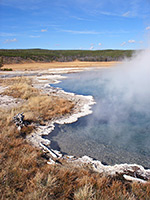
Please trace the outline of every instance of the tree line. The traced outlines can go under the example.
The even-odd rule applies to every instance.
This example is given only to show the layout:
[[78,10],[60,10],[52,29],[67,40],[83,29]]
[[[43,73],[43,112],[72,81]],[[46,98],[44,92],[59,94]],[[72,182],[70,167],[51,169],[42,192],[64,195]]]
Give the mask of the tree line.
[[0,59],[0,64],[4,63],[5,64],[13,63],[32,62],[32,61],[39,62],[51,62],[55,61],[62,62],[69,62],[77,60],[82,61],[120,61],[124,59],[124,58],[128,58],[132,56],[134,52],[134,50],[96,50],[93,51],[89,50],[55,50],[35,49],[14,49],[16,50],[1,49],[0,51],[0,55],[1,61]]

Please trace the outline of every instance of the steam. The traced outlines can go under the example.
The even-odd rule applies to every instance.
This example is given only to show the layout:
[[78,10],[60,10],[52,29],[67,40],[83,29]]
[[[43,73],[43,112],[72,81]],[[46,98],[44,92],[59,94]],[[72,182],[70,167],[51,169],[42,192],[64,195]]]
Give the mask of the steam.
[[[107,130],[106,134],[111,138],[111,143],[115,144],[118,141],[119,144],[126,147],[127,149],[127,145],[131,145],[131,150],[137,150],[139,147],[139,152],[140,150],[139,143],[141,139],[141,146],[143,145],[147,148],[149,148],[149,155],[150,153],[150,145],[149,141],[147,137],[150,131],[150,50],[145,50],[136,55],[131,60],[127,60],[122,64],[112,69],[110,73],[105,72],[102,80],[99,79],[99,84],[105,83],[105,92],[106,96],[102,99],[97,99],[97,105],[94,113],[93,122],[96,120],[101,121],[103,120],[107,125]],[[90,126],[92,125],[92,122],[89,122]],[[134,143],[135,140],[138,140],[138,142]]]
[[128,110],[122,110],[124,109],[122,106],[128,107],[130,110],[131,108],[136,112],[144,112],[145,114],[149,113],[150,105],[150,56],[150,52],[148,49],[147,51],[139,52],[141,53],[137,55],[136,54],[134,58],[129,61],[126,61],[125,63],[118,67],[116,67],[114,71],[107,77],[107,74],[106,76],[109,81],[109,83],[107,86],[107,91],[109,95],[110,104],[113,105],[114,103],[118,107],[117,112],[119,108],[122,113],[122,114],[126,112],[127,114]]
[[[93,114],[87,116],[79,119],[76,123],[62,126],[62,130],[64,129],[65,134],[60,134],[57,140],[59,144],[63,141],[66,141],[64,146],[60,146],[64,152],[68,152],[77,155],[89,155],[97,159],[105,161],[109,164],[122,163],[126,162],[129,163],[137,163],[145,166],[150,167],[150,88],[150,50],[144,50],[146,51],[141,51],[134,55],[133,59],[127,60],[115,67],[103,69],[99,69],[95,71],[85,72],[77,74],[70,74],[68,79],[64,81],[58,86],[69,92],[73,92],[78,94],[93,95],[97,103],[97,104],[93,106]],[[75,151],[72,151],[72,147],[74,147]],[[71,147],[69,148],[69,143]]]
[[[147,51],[142,51],[134,56],[131,60],[126,60],[121,64],[113,68],[103,70],[103,74],[99,71],[96,72],[96,75],[92,74],[92,79],[95,79],[95,85],[102,86],[95,91],[95,95],[97,104],[94,109],[93,115],[87,119],[86,131],[87,136],[91,138],[93,127],[97,127],[99,133],[93,137],[97,137],[97,141],[101,142],[99,138],[107,145],[112,145],[133,152],[145,154],[150,155],[150,144],[149,140],[150,126],[150,50],[145,50]],[[96,93],[104,93],[100,95]],[[88,76],[85,78],[88,80]]]

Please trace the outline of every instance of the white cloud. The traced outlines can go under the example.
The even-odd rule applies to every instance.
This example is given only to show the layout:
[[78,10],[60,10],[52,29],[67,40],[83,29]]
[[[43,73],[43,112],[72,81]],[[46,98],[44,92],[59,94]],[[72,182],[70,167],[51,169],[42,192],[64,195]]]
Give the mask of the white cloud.
[[86,19],[74,16],[71,17],[73,18],[80,21],[84,21]]
[[133,40],[128,40],[128,43],[135,43],[137,41]]
[[31,35],[28,37],[35,38],[40,38],[40,36],[39,35],[35,36],[36,35]]
[[123,42],[122,41],[121,46],[124,46],[126,43],[127,42]]
[[47,29],[42,29],[41,32],[47,32]]
[[145,28],[147,29],[145,30],[150,30],[150,26],[149,26]]
[[0,5],[5,6],[7,6],[17,8],[23,10],[36,10],[40,8],[43,3],[42,0],[35,0],[37,1],[33,0],[28,0],[30,1],[23,0],[17,1],[19,0],[12,0],[14,1],[10,0],[2,0],[1,2],[0,0]]
[[91,50],[95,49],[94,48],[94,43],[91,43],[90,46],[91,46],[90,49]]
[[116,16],[116,14],[111,12],[107,12],[101,11],[100,14],[103,15],[112,16]]
[[130,11],[126,12],[121,16],[125,17],[128,17],[130,15]]
[[143,44],[143,41],[139,41],[140,44]]
[[72,16],[70,17],[80,21],[93,21],[93,20],[80,17],[74,16]]
[[0,36],[3,37],[16,36],[15,34],[2,32],[1,31]]
[[94,46],[92,46],[91,45],[90,50],[93,50],[94,48]]
[[3,42],[6,43],[10,43],[17,42],[17,39],[15,38],[13,39],[7,39]]
[[100,31],[90,30],[79,30],[81,31],[75,30],[71,30],[61,29],[57,29],[58,31],[63,32],[75,34],[86,34],[93,35],[108,34],[112,34],[110,35],[114,34],[112,35],[117,34],[129,33],[129,31],[120,30],[114,31],[105,31],[107,30],[103,31],[99,32]]
[[102,32],[92,31],[83,31],[69,30],[62,30],[60,31],[74,34],[102,34]]

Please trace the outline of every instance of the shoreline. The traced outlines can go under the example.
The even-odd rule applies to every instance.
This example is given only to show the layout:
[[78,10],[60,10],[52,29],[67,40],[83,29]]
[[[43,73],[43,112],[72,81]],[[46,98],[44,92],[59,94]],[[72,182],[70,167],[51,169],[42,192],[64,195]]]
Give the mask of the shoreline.
[[[36,88],[41,89],[46,93],[49,94],[51,93],[56,96],[62,97],[74,102],[75,104],[72,113],[70,113],[58,119],[55,119],[49,122],[48,123],[45,127],[40,126],[38,127],[37,128],[36,132],[32,134],[27,138],[33,145],[37,147],[41,147],[41,142],[43,148],[43,144],[48,145],[50,144],[50,141],[47,139],[42,138],[43,135],[47,135],[50,134],[51,131],[54,130],[54,125],[55,123],[60,124],[66,124],[75,122],[79,119],[78,118],[88,115],[92,113],[91,106],[95,104],[96,103],[93,98],[94,97],[90,96],[77,95],[73,93],[69,93],[59,88],[55,88],[50,86],[49,82],[51,81],[55,83],[57,83],[61,80],[59,79],[63,79],[66,77],[59,75],[60,76],[55,76],[54,74],[53,79],[52,77],[47,75],[46,77],[48,78],[48,77],[52,78],[52,79],[47,82],[49,83],[45,83],[48,80],[44,80],[44,84],[43,82],[40,81],[41,77],[39,79],[39,85],[38,83],[34,85]],[[38,79],[37,77],[36,80]],[[56,150],[51,150],[54,151]],[[39,131],[38,129],[39,127]]]
[[[41,149],[42,149],[50,154],[52,158],[49,159],[48,164],[56,164],[55,159],[61,160],[62,159],[77,166],[82,166],[87,165],[92,167],[93,171],[100,173],[104,173],[106,175],[114,176],[118,174],[121,174],[126,180],[138,182],[145,183],[149,180],[150,180],[150,169],[145,169],[143,166],[135,164],[131,164],[123,163],[125,164],[106,165],[102,164],[102,162],[98,160],[94,160],[94,159],[86,155],[81,157],[78,157],[70,155],[63,155],[60,151],[50,148],[51,141],[42,137],[42,136],[50,134],[54,129],[55,127],[54,123],[59,124],[72,123],[78,120],[78,118],[85,116],[92,113],[91,108],[91,106],[95,104],[94,100],[92,96],[84,96],[66,92],[61,89],[53,88],[50,86],[48,87],[52,90],[57,90],[59,96],[60,95],[67,95],[67,98],[74,97],[74,100],[79,97],[78,102],[82,100],[84,105],[80,105],[76,104],[77,108],[79,109],[77,113],[73,113],[70,115],[60,119],[56,120],[55,120],[45,127],[40,127],[39,133],[40,139],[38,136],[38,141],[34,138],[37,137],[37,132],[35,133],[36,135],[32,136],[32,141],[30,136],[30,138],[28,138],[30,142],[34,141],[35,142],[36,141],[36,145],[39,144]],[[88,100],[87,105],[85,104],[85,100]],[[54,80],[57,81],[59,80]]]
[[99,173],[103,173],[107,175],[114,176],[118,174],[118,173],[122,175],[127,180],[139,182],[144,183],[149,180],[150,180],[150,169],[145,169],[141,165],[131,164],[119,164],[111,166],[112,165],[104,165],[100,162],[102,161],[94,160],[86,155],[82,157],[76,158],[78,157],[67,155],[62,155],[59,151],[51,149],[48,147],[50,144],[50,140],[42,138],[43,135],[47,135],[53,130],[55,126],[53,125],[56,123],[61,124],[68,123],[72,123],[78,120],[79,117],[85,116],[92,113],[91,108],[92,105],[95,104],[94,100],[92,96],[84,96],[66,92],[61,89],[51,87],[49,84],[58,82],[61,78],[62,79],[66,77],[60,76],[61,72],[57,75],[47,74],[46,76],[44,72],[44,74],[39,76],[35,75],[32,79],[36,81],[39,80],[39,82],[34,84],[35,87],[39,89],[43,89],[45,93],[52,93],[52,94],[60,97],[64,97],[75,102],[75,106],[74,113],[68,114],[61,118],[50,122],[45,126],[37,126],[35,132],[28,136],[27,139],[33,145],[41,149],[45,152],[48,152],[50,155],[49,159],[48,164],[56,164],[58,163],[54,161],[61,159],[66,161],[67,162],[77,166],[83,166],[87,165],[92,167],[93,171],[95,171]]

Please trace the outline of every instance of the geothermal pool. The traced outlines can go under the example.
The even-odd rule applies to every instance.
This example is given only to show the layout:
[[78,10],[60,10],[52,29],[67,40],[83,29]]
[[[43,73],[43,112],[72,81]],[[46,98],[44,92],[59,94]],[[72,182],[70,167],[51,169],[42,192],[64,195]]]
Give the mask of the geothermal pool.
[[71,74],[66,75],[67,79],[63,80],[61,83],[53,85],[55,87],[59,87],[68,92],[73,92],[77,94],[88,95],[92,95],[97,103],[92,108],[93,113],[87,116],[80,118],[76,123],[61,125],[57,124],[53,132],[51,132],[49,136],[43,136],[52,140],[51,147],[67,154],[80,156],[87,155],[99,160],[107,164],[134,163],[150,168],[150,98],[146,95],[147,89],[144,94],[143,90],[135,89],[136,82],[136,78],[129,79],[125,73],[117,74],[115,68],[111,68],[107,69],[103,68],[103,69],[89,71]]

